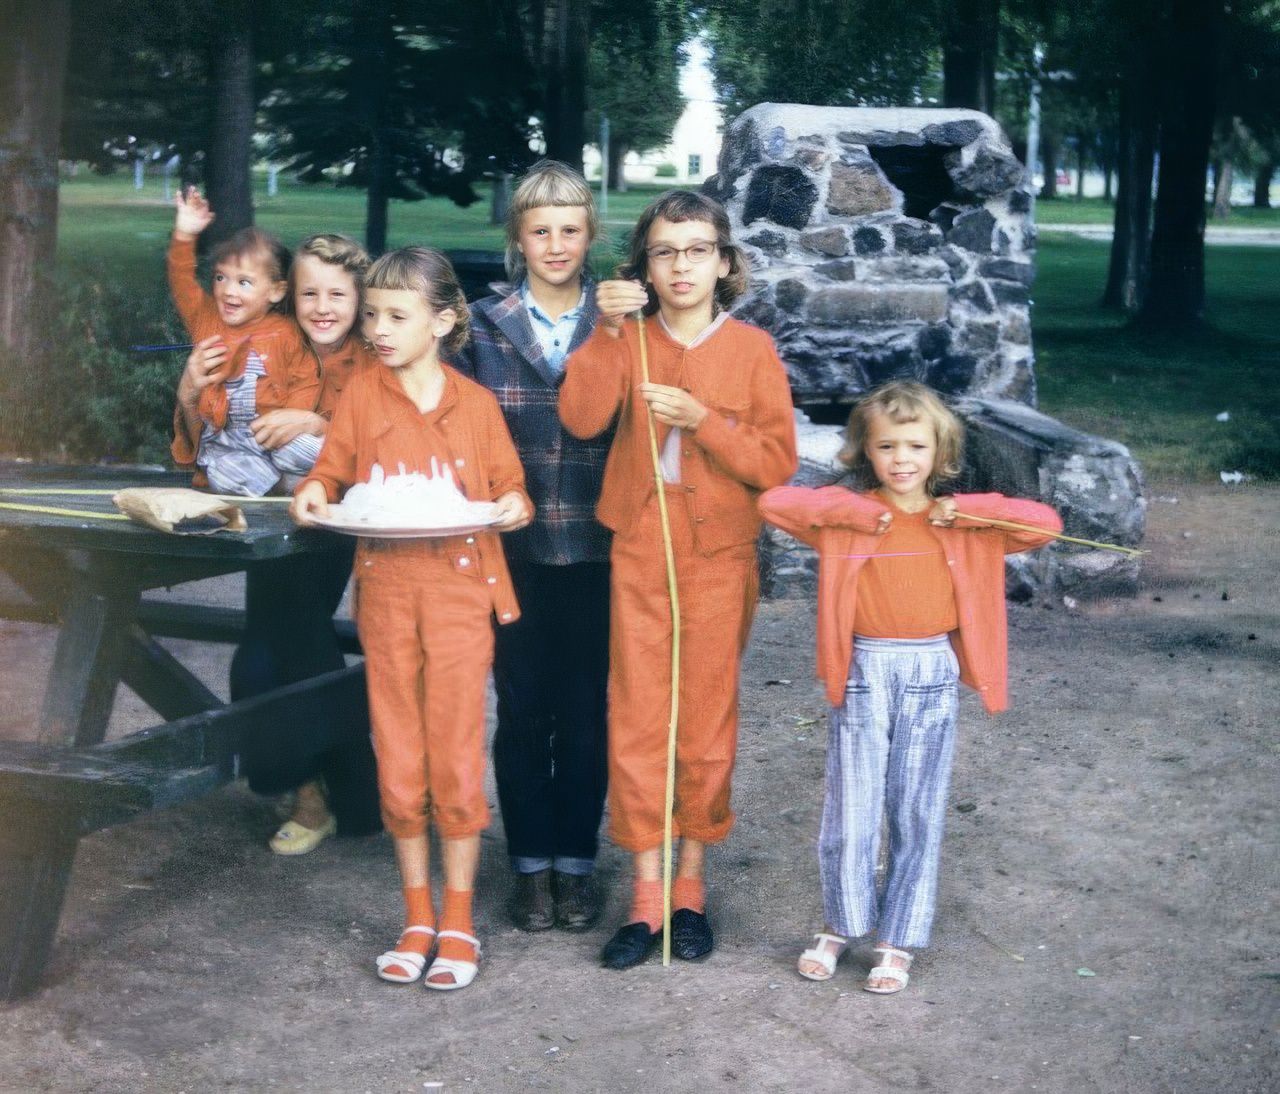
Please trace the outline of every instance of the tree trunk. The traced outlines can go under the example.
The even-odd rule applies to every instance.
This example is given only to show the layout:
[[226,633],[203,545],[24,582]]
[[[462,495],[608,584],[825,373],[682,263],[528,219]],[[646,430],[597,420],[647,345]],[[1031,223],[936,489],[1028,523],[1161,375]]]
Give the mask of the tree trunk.
[[550,23],[545,66],[546,103],[545,118],[546,153],[549,158],[563,162],[581,172],[583,167],[583,147],[586,141],[585,119],[587,63],[589,35],[588,0],[547,0],[547,17]]
[[1046,129],[1042,134],[1041,144],[1044,182],[1039,195],[1041,199],[1051,200],[1058,198],[1057,183],[1057,172],[1058,144],[1057,135]]
[[1161,126],[1159,176],[1152,241],[1150,282],[1140,317],[1145,324],[1163,328],[1184,328],[1200,324],[1204,316],[1204,257],[1205,185],[1215,109],[1216,70],[1223,13],[1223,0],[1172,0],[1166,25],[1167,47],[1161,59],[1158,81],[1164,117],[1171,123]]
[[1084,196],[1084,184],[1086,160],[1085,145],[1085,140],[1083,136],[1078,137],[1077,154],[1077,167],[1076,196],[1077,200],[1082,200]]
[[36,382],[49,344],[47,318],[53,302],[47,280],[54,268],[58,205],[58,147],[70,22],[70,0],[20,0],[6,6],[6,33],[0,41],[0,102],[4,103],[0,142],[0,297],[0,348]]
[[995,72],[997,52],[1000,0],[957,0],[947,8],[949,14],[944,23],[943,59],[944,105],[953,108],[969,108],[993,115],[995,108]]
[[1266,209],[1271,208],[1270,195],[1271,183],[1277,168],[1277,161],[1269,159],[1260,166],[1255,177],[1253,203],[1253,207]]
[[251,178],[252,138],[255,120],[254,61],[251,11],[246,0],[228,0],[219,9],[217,38],[212,61],[214,114],[207,169],[207,198],[217,217],[200,238],[201,249],[206,249],[254,223]]
[[505,171],[497,174],[493,181],[491,195],[490,224],[496,226],[505,225],[509,212],[513,190],[512,183],[512,175]]
[[629,150],[625,143],[613,137],[610,142],[609,149],[609,189],[621,193],[627,192],[628,187],[625,175],[625,158]]
[[1158,118],[1149,87],[1151,67],[1150,36],[1139,40],[1145,45],[1135,48],[1127,59],[1120,96],[1117,159],[1118,180],[1108,278],[1102,300],[1103,307],[1121,308],[1130,314],[1138,312],[1144,298],[1149,267],[1152,178]]
[[1105,201],[1111,202],[1114,196],[1113,189],[1113,169],[1110,163],[1103,164],[1104,184],[1104,188],[1103,197]]
[[1214,192],[1214,202],[1213,215],[1215,220],[1226,220],[1230,214],[1230,198],[1234,174],[1234,165],[1232,160],[1224,159],[1217,174]]
[[392,13],[386,0],[360,6],[357,60],[363,74],[360,82],[362,89],[363,124],[368,136],[365,236],[365,247],[373,257],[380,256],[387,248],[389,200],[394,180],[394,166],[391,146],[390,103],[394,76],[392,65],[395,33]]

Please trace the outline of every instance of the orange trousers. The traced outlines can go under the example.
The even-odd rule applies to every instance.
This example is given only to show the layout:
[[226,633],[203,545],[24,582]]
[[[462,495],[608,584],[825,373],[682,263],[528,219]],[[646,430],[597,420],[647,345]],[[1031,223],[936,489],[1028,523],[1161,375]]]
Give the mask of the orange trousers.
[[[667,486],[681,613],[680,709],[677,730],[674,833],[708,843],[723,841],[734,823],[729,796],[737,744],[739,670],[758,595],[758,571],[754,542],[704,556],[696,551],[682,486]],[[609,708],[609,794],[611,839],[627,851],[638,852],[660,847],[663,837],[670,693],[672,628],[657,499],[653,498],[629,533],[615,537],[612,554]]]
[[485,688],[493,657],[492,605],[474,545],[454,537],[440,540],[365,541],[356,563],[356,619],[365,658],[371,722],[384,827],[397,839],[425,834],[429,818],[442,839],[459,839],[479,833],[490,823],[485,788]]

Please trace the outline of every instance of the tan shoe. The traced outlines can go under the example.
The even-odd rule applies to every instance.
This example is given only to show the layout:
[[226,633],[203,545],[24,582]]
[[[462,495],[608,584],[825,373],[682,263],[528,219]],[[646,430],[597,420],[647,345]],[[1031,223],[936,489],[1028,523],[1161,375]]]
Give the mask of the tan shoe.
[[292,820],[286,821],[269,841],[269,849],[277,855],[294,856],[306,854],[314,850],[325,839],[335,834],[337,829],[336,819],[332,815],[319,829],[308,828]]

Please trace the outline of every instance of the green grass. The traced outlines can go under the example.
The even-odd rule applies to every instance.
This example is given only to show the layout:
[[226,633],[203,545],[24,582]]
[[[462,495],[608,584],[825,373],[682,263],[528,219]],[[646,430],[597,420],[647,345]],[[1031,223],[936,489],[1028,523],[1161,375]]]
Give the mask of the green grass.
[[[1096,307],[1104,283],[1108,245],[1047,233],[1040,242],[1033,325],[1042,409],[1070,424],[1127,443],[1149,474],[1162,477],[1208,479],[1227,469],[1280,478],[1280,386],[1276,382],[1280,356],[1280,249],[1214,246],[1207,249],[1209,327],[1193,338],[1155,336],[1130,329],[1122,317]],[[125,312],[110,334],[110,341],[164,341],[167,315],[162,261],[173,213],[162,201],[159,181],[150,179],[140,195],[125,176],[105,179],[83,175],[62,185],[58,267],[68,281],[104,286],[102,309]],[[259,178],[258,222],[290,243],[322,228],[363,235],[364,193],[281,181],[280,195],[269,199]],[[393,246],[420,241],[444,248],[501,248],[502,229],[488,224],[488,193],[482,201],[464,210],[443,199],[391,204],[389,238]],[[610,197],[608,236],[592,252],[597,272],[609,271],[630,224],[661,187],[645,187]],[[1110,211],[1100,200],[1079,204],[1066,199],[1037,205],[1043,223],[1063,212],[1060,223]],[[112,414],[138,397],[130,391],[110,394],[104,413]],[[1232,415],[1226,424],[1214,420],[1224,409]],[[134,316],[137,332],[122,333]],[[167,362],[175,376],[181,361]]]
[[[1100,198],[1090,197],[1078,199],[1073,195],[1065,195],[1049,200],[1037,200],[1035,207],[1036,222],[1045,227],[1060,224],[1111,224],[1114,219],[1114,205]],[[1280,228],[1280,208],[1258,209],[1251,207],[1233,206],[1229,217],[1223,221],[1213,218],[1211,209],[1207,209],[1207,223],[1214,227],[1239,228]]]
[[[1209,326],[1193,337],[1152,334],[1132,329],[1121,316],[1096,307],[1106,275],[1108,244],[1056,236],[1041,239],[1033,321],[1041,409],[1073,426],[1127,443],[1150,476],[1208,480],[1224,469],[1280,478],[1280,376],[1280,309],[1277,304],[1280,281],[1280,249],[1218,246],[1206,248]],[[1229,422],[1217,422],[1216,415],[1226,410]]]

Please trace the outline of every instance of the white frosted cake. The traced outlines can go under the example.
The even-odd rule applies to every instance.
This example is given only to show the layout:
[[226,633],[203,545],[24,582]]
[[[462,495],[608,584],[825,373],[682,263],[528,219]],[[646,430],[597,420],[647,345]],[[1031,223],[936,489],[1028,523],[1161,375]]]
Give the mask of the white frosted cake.
[[399,464],[399,473],[388,476],[379,464],[372,465],[369,482],[352,485],[344,497],[340,508],[342,520],[388,528],[448,528],[491,523],[496,514],[496,506],[491,502],[469,501],[455,483],[451,469],[432,458],[430,474],[407,472],[403,464]]

